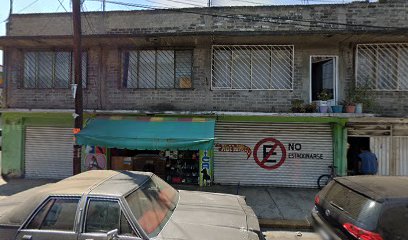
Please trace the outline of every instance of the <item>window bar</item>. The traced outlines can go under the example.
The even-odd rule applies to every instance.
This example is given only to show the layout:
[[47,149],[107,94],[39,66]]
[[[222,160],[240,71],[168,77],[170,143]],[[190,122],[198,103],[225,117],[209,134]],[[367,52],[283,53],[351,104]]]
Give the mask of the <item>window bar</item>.
[[[290,62],[291,74],[291,79],[292,79],[291,84],[291,88],[293,91],[294,87],[294,84],[295,80],[294,82],[295,72],[294,74],[295,68],[295,51],[294,46],[291,46],[290,48],[292,52],[292,58]],[[336,82],[337,84],[337,79]],[[337,70],[337,67],[336,68]]]
[[136,88],[140,88],[140,51],[138,51],[140,50],[136,51],[136,59],[137,57],[136,64],[136,69],[137,67],[136,76]]
[[396,60],[396,73],[397,91],[401,90],[400,89],[400,86],[399,71],[400,73],[399,68],[399,63],[400,55],[400,51],[398,51],[398,46],[397,48],[396,55],[397,53]]
[[[194,88],[193,82],[194,83],[193,79],[193,75],[194,71],[193,73],[194,56],[194,50],[193,48],[190,52],[191,56],[190,69],[190,77],[191,85],[190,83],[191,88]],[[212,86],[212,83],[211,84]]]
[[250,89],[248,90],[252,90],[253,88],[253,49],[248,50],[250,51],[250,67],[249,65],[250,69]]
[[272,89],[273,89],[273,74],[272,67],[273,69],[273,65],[272,61],[273,63],[272,57],[273,59],[273,49],[272,46],[269,50],[270,60],[269,58],[270,62],[270,72],[269,70],[270,74],[270,80],[269,85],[270,83],[269,88]]
[[57,52],[53,52],[52,61],[52,67],[51,65],[52,71],[51,86],[51,88],[55,88],[56,86],[56,72],[55,70],[56,66],[56,62]]
[[40,82],[39,77],[39,53],[37,52],[35,52],[35,79],[34,77],[35,81],[34,83],[35,87],[35,88],[39,88],[40,84],[39,86],[39,80]]
[[234,51],[232,50],[228,50],[231,52],[230,57],[230,63],[228,64],[229,66],[229,77],[230,85],[230,89],[233,89],[233,81],[232,76],[233,78],[232,74],[233,66],[232,66],[234,62],[233,61],[233,57]]
[[378,60],[379,62],[379,57],[378,46],[374,46],[375,56],[375,63],[374,61],[375,67],[375,83],[376,81],[375,88],[376,90],[380,89],[379,86],[379,65]]
[[157,59],[158,61],[157,54],[158,56],[158,51],[156,48],[155,53],[155,59],[154,63],[155,69],[155,80],[154,78],[155,84],[154,88],[157,89],[157,80],[158,72],[157,74],[158,68],[157,64],[158,66]]
[[177,77],[177,73],[176,70],[177,62],[176,57],[177,51],[173,50],[173,56],[174,62],[173,66],[174,65],[173,67],[174,71],[173,78],[173,82],[174,88],[178,88],[176,86]]

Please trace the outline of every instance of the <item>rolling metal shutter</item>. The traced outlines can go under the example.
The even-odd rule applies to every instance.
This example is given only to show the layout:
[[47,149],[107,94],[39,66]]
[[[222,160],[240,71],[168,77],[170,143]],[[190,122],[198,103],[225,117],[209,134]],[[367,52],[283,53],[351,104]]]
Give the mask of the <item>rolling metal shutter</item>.
[[408,176],[408,137],[395,137],[397,153],[396,151],[396,154],[397,158],[396,171],[396,175],[403,176]]
[[42,127],[27,127],[25,133],[25,178],[43,178],[60,179],[72,176],[73,166],[72,162],[73,156],[73,137],[72,130],[68,128]]
[[390,165],[391,153],[392,145],[391,141],[392,141],[391,137],[382,137],[377,136],[373,137],[370,137],[370,149],[376,156],[378,160],[378,175],[383,175],[385,176],[390,175]]
[[[328,166],[333,164],[333,146],[332,131],[329,124],[300,123],[271,123],[249,122],[216,122],[215,139],[216,146],[214,150],[214,182],[224,184],[259,185],[288,186],[291,187],[317,187],[317,180],[320,175],[329,173]],[[256,162],[254,156],[254,148],[258,142],[267,138],[273,138],[281,142],[286,151],[286,158],[281,166],[275,169],[269,170],[260,167]],[[217,148],[217,144],[242,144],[247,146],[253,151],[248,160],[245,152],[225,152],[221,151]],[[277,148],[275,151],[278,159],[284,155],[282,150]],[[257,156],[264,156],[263,150],[259,150]],[[317,155],[321,158],[310,158],[311,154]],[[297,143],[297,149],[292,148]]]

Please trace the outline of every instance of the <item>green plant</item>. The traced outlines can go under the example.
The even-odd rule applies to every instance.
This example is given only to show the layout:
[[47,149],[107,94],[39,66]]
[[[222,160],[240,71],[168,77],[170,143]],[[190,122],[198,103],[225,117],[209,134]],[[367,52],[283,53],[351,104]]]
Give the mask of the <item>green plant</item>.
[[329,101],[327,100],[333,99],[333,97],[331,93],[328,91],[330,90],[324,89],[318,94],[318,97],[317,95],[318,100],[325,101]]
[[304,107],[306,113],[312,113],[316,112],[317,107],[316,103],[312,103],[308,104],[305,104]]
[[291,111],[294,113],[304,113],[305,111],[304,107],[303,105],[304,101],[299,99],[294,99],[293,101],[292,99],[292,104]]

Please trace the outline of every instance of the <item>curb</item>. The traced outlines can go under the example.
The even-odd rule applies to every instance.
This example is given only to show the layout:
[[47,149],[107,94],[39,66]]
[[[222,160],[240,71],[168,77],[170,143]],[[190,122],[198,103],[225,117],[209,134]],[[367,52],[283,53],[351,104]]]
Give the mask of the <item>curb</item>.
[[260,227],[269,228],[289,229],[312,229],[312,225],[310,223],[307,219],[303,220],[291,220],[271,219],[258,219],[260,226]]

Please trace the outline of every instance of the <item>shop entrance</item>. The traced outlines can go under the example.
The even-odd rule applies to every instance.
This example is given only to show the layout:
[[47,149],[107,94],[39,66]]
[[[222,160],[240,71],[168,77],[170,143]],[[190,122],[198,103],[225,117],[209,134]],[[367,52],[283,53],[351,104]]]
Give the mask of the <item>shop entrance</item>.
[[347,160],[347,165],[348,175],[357,175],[358,173],[358,163],[360,160],[358,156],[360,153],[361,148],[368,149],[370,149],[370,138],[368,137],[348,137],[348,141]]
[[111,170],[122,170],[143,171],[152,172],[169,183],[176,184],[199,184],[199,150],[168,151],[152,150],[134,150],[110,148]]

